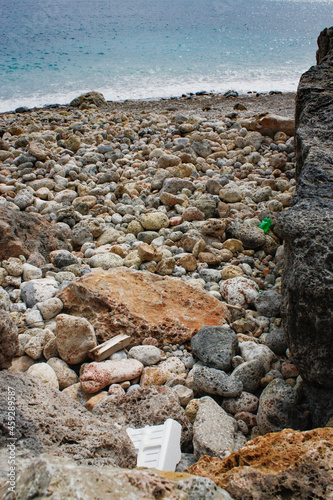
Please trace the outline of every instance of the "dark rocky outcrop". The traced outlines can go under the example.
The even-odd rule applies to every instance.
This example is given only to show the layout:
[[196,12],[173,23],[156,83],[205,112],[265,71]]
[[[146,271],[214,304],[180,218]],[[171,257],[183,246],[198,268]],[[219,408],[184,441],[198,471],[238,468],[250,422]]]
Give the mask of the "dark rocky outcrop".
[[333,28],[328,28],[321,33],[318,40],[317,66],[312,67],[301,77],[296,98],[296,117],[295,132],[297,164],[296,168],[297,184],[295,203],[290,209],[283,212],[279,217],[277,227],[285,241],[285,261],[283,279],[283,314],[286,336],[292,357],[304,381],[305,393],[311,408],[314,427],[324,425],[333,414],[333,226],[333,54]]
[[[136,453],[133,445],[124,429],[117,426],[107,414],[100,417],[93,415],[80,404],[71,398],[25,374],[5,370],[0,373],[0,448],[5,447],[10,437],[15,439],[16,449],[29,449],[31,458],[43,453],[74,459],[80,465],[107,465],[131,468],[136,465]],[[8,400],[8,387],[15,396],[15,430],[10,429],[11,421],[7,420]]]
[[13,321],[8,313],[0,309],[0,370],[9,368],[12,360],[15,356],[18,348],[18,331],[17,327]]
[[28,256],[34,252],[38,252],[47,258],[49,253],[54,250],[63,249],[70,249],[66,233],[61,225],[48,222],[40,215],[13,210],[6,208],[0,208],[0,260],[6,259],[10,257],[17,257],[20,255]]

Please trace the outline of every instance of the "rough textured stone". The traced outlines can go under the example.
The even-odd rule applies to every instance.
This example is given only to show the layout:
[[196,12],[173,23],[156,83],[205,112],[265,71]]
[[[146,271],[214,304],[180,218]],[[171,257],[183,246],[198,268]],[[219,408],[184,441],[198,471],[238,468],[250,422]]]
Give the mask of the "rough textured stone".
[[70,105],[74,107],[79,107],[82,105],[90,106],[92,104],[98,107],[104,106],[108,104],[107,103],[103,95],[103,94],[93,91],[95,92],[89,92],[81,95],[70,102]]
[[162,355],[162,351],[155,346],[151,345],[143,345],[141,346],[135,346],[130,349],[128,353],[129,357],[131,357],[141,362],[145,366],[149,365],[153,365],[161,361]]
[[239,276],[234,278],[230,278],[226,280],[222,283],[220,289],[222,295],[230,305],[239,305],[244,306],[253,303],[257,296],[259,292],[259,288],[257,284],[253,281],[243,276]]
[[233,420],[212,398],[205,396],[199,400],[198,410],[196,416],[193,427],[193,438],[194,456],[197,461],[203,455],[217,456],[222,459],[231,454],[234,450],[234,437],[235,429]]
[[27,370],[27,374],[43,383],[48,385],[51,387],[58,389],[59,385],[57,377],[55,372],[52,367],[45,363],[36,363]]
[[136,454],[133,446],[125,430],[118,428],[107,414],[97,418],[89,412],[79,403],[57,390],[40,383],[27,375],[11,371],[2,371],[0,375],[0,388],[1,414],[2,437],[0,437],[0,446],[5,446],[9,433],[6,415],[8,386],[15,390],[16,420],[15,435],[16,439],[16,448],[24,447],[29,449],[32,456],[42,452],[53,454],[57,456],[74,458],[77,463],[88,465],[107,465],[129,467],[134,467],[136,463]]
[[333,52],[332,48],[333,30],[331,28],[323,31],[318,40],[318,65],[311,68],[301,76],[296,99],[296,158],[297,196],[295,205],[279,215],[277,228],[285,241],[282,309],[287,341],[293,359],[305,383],[305,387],[312,410],[315,425],[323,425],[333,414],[333,324],[332,320],[333,308],[333,211],[332,190],[333,176],[332,172],[333,152],[332,122],[333,100],[333,85],[331,76],[333,68]]
[[242,382],[236,378],[230,377],[223,371],[203,366],[199,363],[197,363],[190,372],[187,379],[187,384],[195,393],[202,394],[207,394],[218,395],[226,397],[236,397],[241,394],[243,387]]
[[255,413],[257,410],[259,401],[257,397],[250,393],[243,391],[241,395],[237,398],[225,398],[223,401],[222,406],[224,410],[230,413],[235,414],[239,412],[250,412]]
[[220,370],[227,371],[231,368],[232,362],[232,358],[236,355],[238,348],[238,339],[234,331],[229,328],[223,327],[203,327],[192,337],[191,346],[192,352],[201,360],[204,365]]
[[38,252],[47,258],[50,252],[57,249],[69,249],[69,244],[66,235],[60,229],[58,225],[47,222],[44,218],[38,215],[4,208],[0,208],[0,260],[6,259],[10,257],[22,255],[28,256],[34,252]]
[[62,390],[68,387],[77,383],[78,381],[78,377],[74,371],[74,370],[70,369],[66,362],[58,358],[55,357],[48,359],[47,364],[52,367],[56,374],[59,384],[59,389]]
[[162,424],[169,418],[176,420],[182,425],[182,445],[185,449],[191,447],[192,435],[192,427],[185,414],[184,409],[179,405],[178,397],[172,389],[167,387],[157,387],[143,388],[139,387],[132,390],[116,400],[112,398],[105,398],[94,406],[93,413],[99,416],[107,415],[110,418],[114,419],[122,425],[128,427],[140,428],[149,425],[158,425]]
[[222,461],[218,458],[204,457],[197,463],[186,470],[191,473],[211,478],[221,487],[226,489],[235,500],[252,500],[256,498],[262,500],[270,500],[274,498],[293,498],[301,500],[306,500],[310,498],[323,499],[331,499],[333,492],[333,430],[326,428],[304,432],[294,431],[289,429],[259,437],[249,442],[239,451],[231,455]]
[[17,327],[11,318],[9,314],[2,310],[0,313],[0,370],[9,368],[11,364],[13,358],[15,357],[19,347],[18,336],[18,331]]
[[111,384],[118,383],[137,378],[141,373],[143,369],[143,364],[135,359],[123,359],[121,360],[108,360],[104,362],[93,362],[86,365],[80,377],[80,382],[83,390],[88,393],[94,393]]
[[56,331],[57,347],[60,357],[69,364],[74,364],[82,362],[86,359],[88,351],[97,345],[94,329],[90,323],[85,318],[72,316],[65,314],[59,314],[56,319],[57,326]]
[[[32,492],[38,494],[38,498],[58,498],[79,499],[98,498],[113,498],[119,500],[127,500],[131,499],[152,500],[159,498],[168,498],[172,500],[202,499],[213,500],[231,500],[230,495],[224,490],[216,486],[214,482],[208,478],[198,477],[184,473],[165,473],[155,470],[139,470],[131,471],[115,467],[106,466],[102,468],[93,466],[76,465],[74,461],[43,454],[29,464],[18,475],[15,487],[18,498],[31,498]],[[0,491],[1,497],[7,500],[12,498],[11,493],[7,491],[8,487],[5,485]]]
[[40,279],[36,279],[25,282],[21,284],[21,296],[22,300],[26,303],[29,308],[31,308],[38,303],[44,301],[53,297],[57,293],[58,289],[58,284],[54,278],[44,278]]
[[280,431],[290,425],[290,420],[292,409],[296,401],[296,395],[293,388],[283,380],[277,378],[271,381],[263,391],[259,399],[259,407],[257,415],[257,421],[260,433],[265,434],[269,432],[275,432]]
[[90,273],[72,283],[58,295],[63,302],[65,311],[86,317],[92,324],[99,339],[106,340],[120,333],[125,333],[133,336],[133,344],[140,344],[145,337],[153,337],[159,340],[160,345],[182,343],[192,337],[195,332],[205,325],[223,325],[230,316],[224,305],[204,291],[198,290],[179,279],[156,276],[148,272],[140,272],[124,268],[107,271],[98,271]]
[[261,378],[264,376],[265,371],[263,365],[259,359],[254,359],[247,362],[242,363],[232,372],[232,376],[241,382],[243,387],[243,390],[247,392],[253,393],[259,388]]
[[273,290],[266,290],[261,294],[256,297],[254,304],[258,312],[262,315],[269,317],[276,317],[280,316],[281,300],[281,295]]

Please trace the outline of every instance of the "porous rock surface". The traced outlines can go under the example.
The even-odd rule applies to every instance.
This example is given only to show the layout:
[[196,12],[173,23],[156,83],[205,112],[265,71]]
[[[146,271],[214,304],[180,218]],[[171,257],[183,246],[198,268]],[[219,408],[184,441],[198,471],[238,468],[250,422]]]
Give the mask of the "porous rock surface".
[[[157,498],[167,498],[171,500],[187,500],[191,498],[207,498],[211,500],[231,500],[230,495],[224,490],[216,486],[214,482],[208,478],[198,477],[184,473],[167,473],[155,470],[138,470],[134,471],[108,466],[103,468],[91,466],[78,465],[73,461],[43,454],[27,466],[18,476],[15,487],[17,498],[32,498],[47,499],[66,498],[70,499],[79,498],[110,498],[127,500],[136,499],[153,500]],[[3,499],[10,500],[12,497],[6,485],[0,486],[0,494]]]
[[17,327],[10,317],[8,313],[0,309],[0,370],[9,368],[12,360],[15,356],[18,348],[18,331]]
[[98,416],[102,416],[106,415],[120,424],[129,427],[140,428],[149,425],[158,425],[163,424],[169,418],[176,420],[182,425],[182,434],[181,441],[184,451],[192,446],[192,426],[185,414],[184,409],[180,406],[177,394],[171,388],[163,387],[135,388],[124,395],[116,399],[112,398],[104,398],[94,406],[93,413]]
[[283,292],[282,311],[287,340],[292,358],[308,388],[307,393],[309,401],[313,409],[313,422],[316,426],[325,424],[333,414],[333,318],[333,173],[332,169],[333,155],[332,115],[333,111],[333,51],[332,47],[333,27],[323,31],[318,40],[317,66],[312,67],[301,76],[296,99],[296,173],[297,179],[296,202],[292,208],[283,212],[278,219],[278,228],[285,241],[285,261],[283,279]]
[[25,374],[12,371],[1,371],[0,376],[0,385],[1,423],[2,433],[0,437],[0,448],[6,445],[9,436],[8,423],[6,416],[8,387],[15,391],[16,424],[15,428],[16,448],[24,447],[30,450],[32,456],[42,453],[47,453],[61,457],[74,458],[77,463],[87,465],[107,465],[133,468],[136,464],[136,455],[134,447],[124,429],[117,427],[108,415],[104,415],[102,419],[93,415],[80,404],[71,398]]
[[58,295],[64,304],[64,309],[72,314],[86,317],[94,327],[98,339],[106,340],[120,333],[124,333],[134,336],[136,344],[140,342],[147,336],[155,337],[161,345],[172,343],[182,343],[189,340],[204,325],[214,325],[218,326],[224,324],[229,315],[225,305],[204,291],[196,289],[178,279],[154,275],[148,272],[140,272],[125,268],[118,268],[107,271],[97,270],[86,275],[72,283]]
[[325,500],[331,498],[333,494],[333,428],[319,428],[311,431],[303,432],[286,429],[278,433],[271,433],[257,438],[247,443],[242,449],[226,458],[222,461],[216,457],[203,456],[198,462],[187,469],[190,473],[211,478],[221,487],[226,489],[235,500],[252,500],[256,499],[265,500],[288,498],[297,499],[304,499],[313,498]]
[[0,260],[21,255],[29,256],[32,252],[38,252],[47,258],[51,251],[58,249],[69,249],[70,247],[66,237],[66,233],[56,224],[49,223],[42,217],[38,215],[9,209],[5,207],[0,207]]

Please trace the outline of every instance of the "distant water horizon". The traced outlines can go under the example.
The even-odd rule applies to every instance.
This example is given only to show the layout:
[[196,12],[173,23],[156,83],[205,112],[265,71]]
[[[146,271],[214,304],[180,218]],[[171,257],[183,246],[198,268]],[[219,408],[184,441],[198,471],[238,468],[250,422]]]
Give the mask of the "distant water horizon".
[[333,23],[333,0],[181,0],[122,0],[121,5],[115,0],[15,0],[0,0],[0,112],[10,111],[22,106],[33,107],[54,104],[66,104],[82,93],[94,90],[102,93],[107,100],[118,101],[129,99],[152,99],[172,97],[201,91],[223,93],[231,89],[240,93],[277,91],[290,92],[296,91],[300,75],[315,63],[316,41],[321,30]]

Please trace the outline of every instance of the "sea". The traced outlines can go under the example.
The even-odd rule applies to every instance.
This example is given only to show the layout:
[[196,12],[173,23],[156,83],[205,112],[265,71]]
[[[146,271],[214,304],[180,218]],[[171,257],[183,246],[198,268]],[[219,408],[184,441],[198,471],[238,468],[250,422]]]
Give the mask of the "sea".
[[22,106],[31,107],[67,103],[82,93],[94,90],[102,93],[107,100],[120,101],[128,99],[154,99],[204,91],[218,93],[234,90],[241,92],[295,91],[301,74],[315,63],[316,41],[321,30],[333,24],[333,0],[64,0],[0,0],[0,112],[9,111]]

